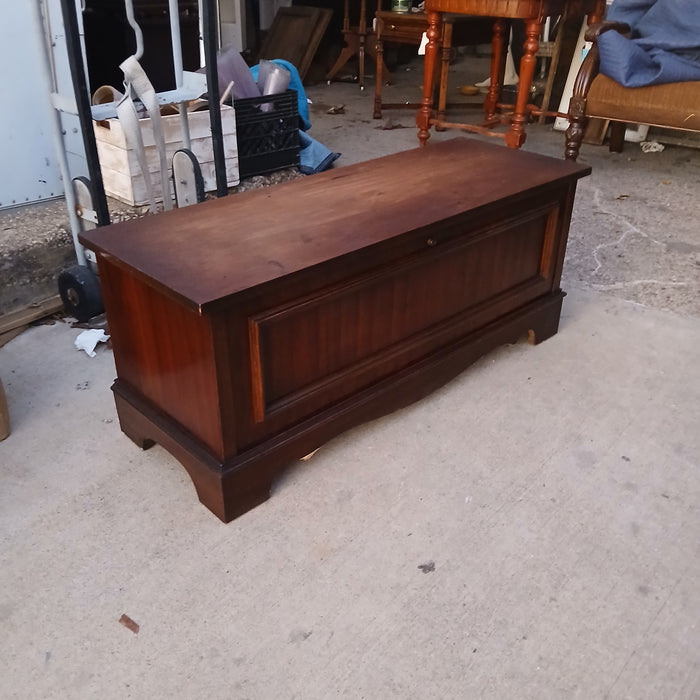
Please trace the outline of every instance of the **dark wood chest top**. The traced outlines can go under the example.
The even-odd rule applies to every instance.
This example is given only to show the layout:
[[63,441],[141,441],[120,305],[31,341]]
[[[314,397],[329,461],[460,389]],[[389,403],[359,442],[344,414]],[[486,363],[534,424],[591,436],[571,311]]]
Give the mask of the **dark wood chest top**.
[[361,250],[371,256],[372,245],[446,221],[465,212],[475,216],[482,209],[496,210],[527,192],[531,195],[540,187],[575,180],[591,172],[586,166],[464,138],[457,138],[264,189],[247,192],[189,207],[89,231],[79,237],[84,245],[134,272],[137,276],[201,313],[215,302],[221,302],[241,292]]

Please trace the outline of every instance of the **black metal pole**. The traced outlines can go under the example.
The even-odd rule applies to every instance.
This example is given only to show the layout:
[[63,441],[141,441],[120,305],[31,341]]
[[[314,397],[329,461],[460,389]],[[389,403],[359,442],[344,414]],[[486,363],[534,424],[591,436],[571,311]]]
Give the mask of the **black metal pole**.
[[206,69],[209,109],[216,180],[218,197],[226,196],[228,192],[221,114],[219,107],[220,92],[218,82],[217,51],[217,22],[215,0],[202,0],[202,17],[204,52]]
[[[97,217],[98,225],[102,226],[110,224],[110,218],[99,161],[93,125],[88,84],[85,73],[76,9],[76,0],[61,0],[61,4],[69,62],[77,109],[86,156],[89,176],[91,184],[93,201]],[[70,187],[73,183],[64,183],[65,187]]]

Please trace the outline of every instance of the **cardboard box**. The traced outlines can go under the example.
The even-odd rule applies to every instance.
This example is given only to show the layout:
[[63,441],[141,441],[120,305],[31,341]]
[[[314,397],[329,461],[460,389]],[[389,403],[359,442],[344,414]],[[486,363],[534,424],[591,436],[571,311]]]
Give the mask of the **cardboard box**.
[[[145,182],[135,150],[127,146],[125,135],[120,122],[116,118],[94,123],[97,147],[106,194],[128,204],[135,206],[148,205],[149,201]],[[191,145],[191,149],[200,164],[206,192],[216,191],[216,184],[209,111],[199,111],[188,114]],[[238,151],[237,146],[235,112],[231,106],[221,106],[221,116],[228,187],[239,183]],[[150,117],[139,121],[149,170],[157,203],[163,200],[159,157],[155,142]],[[180,114],[175,114],[161,117],[166,148],[166,156],[171,183],[170,190],[173,195],[172,178],[172,157],[177,150],[183,147]]]

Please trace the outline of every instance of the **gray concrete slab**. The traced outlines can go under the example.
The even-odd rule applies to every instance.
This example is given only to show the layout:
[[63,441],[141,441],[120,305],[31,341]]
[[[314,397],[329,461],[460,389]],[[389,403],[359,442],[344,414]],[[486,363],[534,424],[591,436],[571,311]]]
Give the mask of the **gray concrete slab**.
[[[538,346],[515,344],[493,352],[421,402],[339,436],[307,462],[296,463],[278,480],[271,500],[226,526],[200,505],[185,470],[159,445],[143,453],[120,432],[109,386],[115,374],[112,352],[102,345],[93,360],[72,346],[79,331],[63,320],[32,328],[0,349],[0,369],[10,408],[13,432],[0,446],[0,621],[0,696],[10,698],[415,698],[700,698],[700,481],[699,256],[698,152],[669,146],[663,153],[643,154],[632,144],[619,156],[589,145],[581,154],[595,169],[579,186],[563,282],[567,295],[559,334]],[[338,166],[414,146],[411,112],[392,113],[407,129],[379,130],[371,119],[371,92],[336,83],[308,90],[318,112],[311,134],[343,156]],[[560,157],[564,135],[532,124],[525,147]],[[345,115],[322,117],[319,105],[346,103]],[[137,635],[118,622],[124,613],[140,625]]]
[[[13,418],[13,433],[2,445],[0,608],[3,628],[0,681],[3,697],[200,697],[407,698],[425,694],[447,698],[696,698],[700,692],[700,535],[698,474],[700,382],[698,321],[575,288],[566,299],[560,334],[536,347],[518,343],[492,353],[425,400],[341,436],[285,472],[267,503],[225,526],[199,504],[185,471],[159,446],[143,453],[120,433],[108,387],[115,373],[111,351],[102,346],[93,360],[72,347],[77,331],[64,321],[33,328],[1,349],[2,370]],[[137,635],[118,623],[123,613],[141,625]]]

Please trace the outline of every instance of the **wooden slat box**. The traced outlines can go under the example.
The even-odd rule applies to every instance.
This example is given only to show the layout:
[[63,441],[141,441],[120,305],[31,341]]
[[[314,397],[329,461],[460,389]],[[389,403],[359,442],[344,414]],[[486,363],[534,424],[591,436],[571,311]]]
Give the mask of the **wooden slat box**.
[[[106,194],[132,206],[149,204],[145,182],[135,150],[127,146],[125,135],[118,118],[94,123],[98,152]],[[199,162],[204,180],[205,192],[216,191],[216,181],[209,111],[189,113],[191,149]],[[239,183],[239,176],[235,113],[231,106],[222,106],[221,115],[227,178],[227,185],[233,186]],[[157,202],[162,202],[163,197],[160,176],[160,162],[150,118],[139,120],[147,160]],[[172,156],[178,149],[183,147],[180,116],[175,114],[161,117],[166,145],[166,155],[170,177],[172,177]],[[171,179],[171,195],[173,190]]]
[[528,334],[538,342],[557,332],[563,293],[559,286],[576,184],[591,169],[573,163],[461,138],[326,172],[306,178],[83,233],[79,240],[96,253],[118,377],[113,386],[122,431],[144,448],[157,441],[186,466],[202,502],[226,522],[265,500],[277,472],[347,428],[405,405],[446,382],[490,349]]

